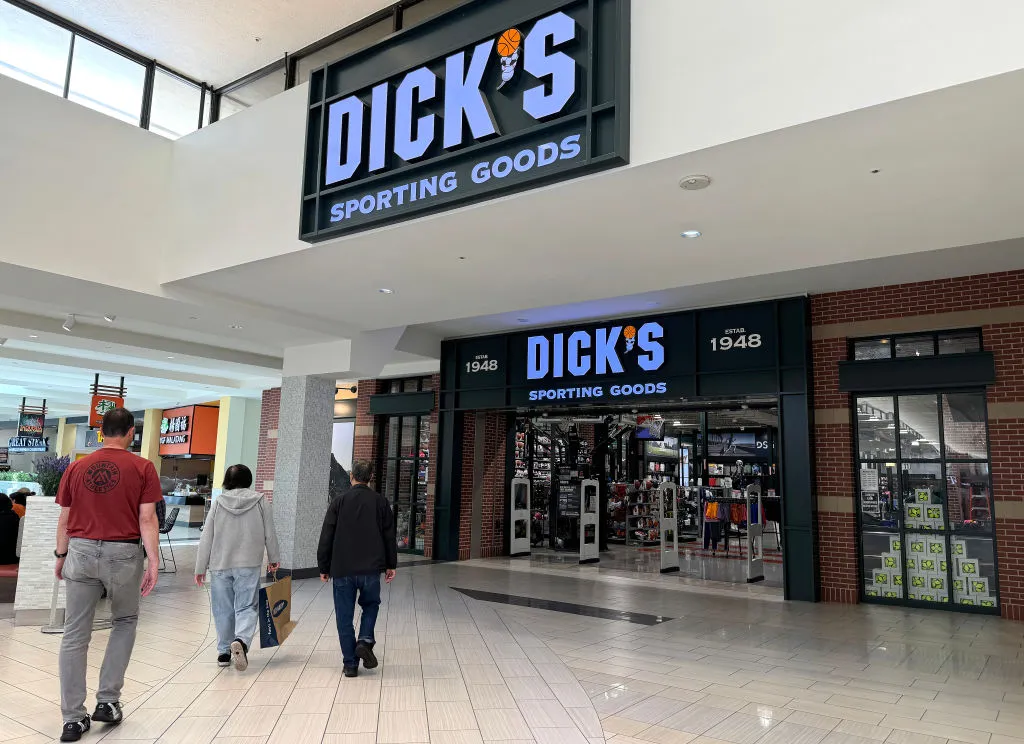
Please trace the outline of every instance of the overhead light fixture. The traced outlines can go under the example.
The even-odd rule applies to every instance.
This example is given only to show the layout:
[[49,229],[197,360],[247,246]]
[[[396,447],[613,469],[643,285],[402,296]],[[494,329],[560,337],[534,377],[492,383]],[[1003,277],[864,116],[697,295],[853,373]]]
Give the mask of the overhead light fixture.
[[681,237],[688,239],[693,239],[700,238],[702,235],[701,231],[697,230],[686,230],[681,233]]
[[63,330],[67,332],[71,332],[76,323],[76,319],[74,314],[68,314],[62,326]]
[[229,327],[233,330],[240,330],[244,328],[245,327],[239,324],[233,324]]
[[29,337],[31,339],[37,339],[38,337],[38,335],[34,334],[30,334]]
[[116,315],[112,314],[104,314],[103,319],[108,323],[113,323],[116,319]]
[[386,288],[382,288],[378,290],[380,294],[391,295],[395,293],[396,292],[392,289]]
[[687,191],[695,191],[707,188],[711,183],[711,179],[706,175],[698,174],[683,177],[678,184],[680,188]]
[[167,356],[166,358],[169,360],[173,360],[175,358],[172,356]]

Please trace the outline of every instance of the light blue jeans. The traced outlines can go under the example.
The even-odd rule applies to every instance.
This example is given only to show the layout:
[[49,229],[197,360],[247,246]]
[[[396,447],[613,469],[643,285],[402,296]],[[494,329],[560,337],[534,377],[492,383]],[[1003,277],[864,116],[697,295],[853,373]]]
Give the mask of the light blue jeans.
[[260,566],[211,571],[211,605],[218,636],[218,654],[230,653],[230,645],[236,639],[241,640],[249,649],[258,626],[258,593],[262,575]]

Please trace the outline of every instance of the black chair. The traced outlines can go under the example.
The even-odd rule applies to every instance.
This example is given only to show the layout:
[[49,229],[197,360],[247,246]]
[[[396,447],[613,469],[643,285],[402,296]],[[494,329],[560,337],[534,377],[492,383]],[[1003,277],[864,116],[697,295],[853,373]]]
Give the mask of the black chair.
[[167,546],[170,551],[172,570],[167,570],[167,562],[164,556],[162,544],[160,550],[161,563],[160,572],[176,573],[176,562],[171,541],[169,535],[175,524],[181,507],[174,507],[168,514],[163,525],[159,530],[159,534],[166,537]]

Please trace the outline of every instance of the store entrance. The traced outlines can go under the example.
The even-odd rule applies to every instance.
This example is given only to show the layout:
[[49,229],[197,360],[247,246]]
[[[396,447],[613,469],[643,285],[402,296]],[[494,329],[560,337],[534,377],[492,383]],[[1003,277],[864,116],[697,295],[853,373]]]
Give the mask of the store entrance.
[[[660,408],[617,410],[538,411],[518,416],[515,429],[515,478],[528,479],[531,485],[531,539],[535,560],[557,563],[568,562],[579,549],[580,482],[591,478],[600,484],[601,514],[601,567],[657,573],[661,567],[662,530],[675,530],[678,535],[680,572],[687,577],[746,584],[749,579],[747,529],[751,521],[760,524],[764,532],[755,556],[763,560],[763,586],[782,588],[782,497],[777,453],[779,409],[774,399],[748,399]],[[658,489],[664,482],[681,486],[672,516],[662,519]]]

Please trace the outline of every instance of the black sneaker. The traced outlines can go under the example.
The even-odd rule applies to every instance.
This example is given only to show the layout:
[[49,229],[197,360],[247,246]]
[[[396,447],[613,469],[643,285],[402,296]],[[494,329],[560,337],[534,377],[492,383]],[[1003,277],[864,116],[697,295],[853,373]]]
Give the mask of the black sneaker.
[[242,672],[246,670],[248,665],[247,656],[247,648],[245,643],[238,639],[231,643],[231,659],[237,671]]
[[357,643],[355,654],[363,663],[364,668],[369,669],[375,669],[378,665],[378,660],[374,654],[372,644],[361,641]]
[[343,677],[353,678],[358,676],[358,666],[353,667],[343,667]]
[[91,725],[90,720],[87,716],[79,721],[65,722],[60,739],[61,742],[72,742],[79,741],[84,733],[89,731]]
[[122,707],[118,701],[111,703],[98,703],[95,710],[92,715],[92,720],[95,722],[117,725],[121,723],[123,719]]
[[231,665],[231,654],[229,653],[218,654],[217,660],[218,666],[223,667],[227,667]]

